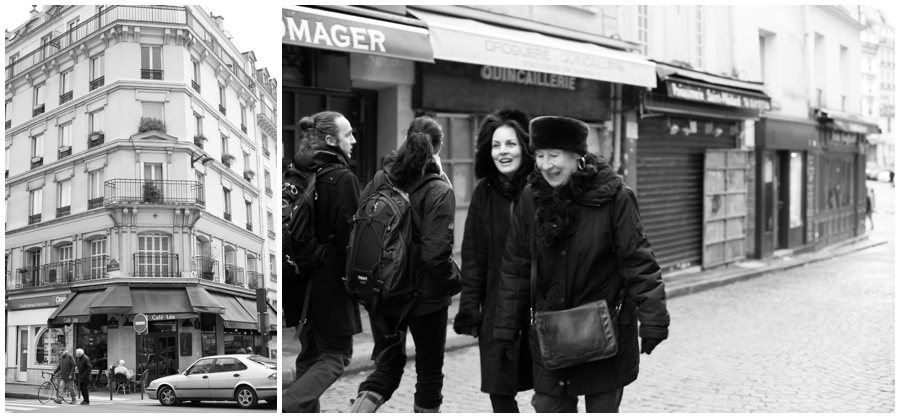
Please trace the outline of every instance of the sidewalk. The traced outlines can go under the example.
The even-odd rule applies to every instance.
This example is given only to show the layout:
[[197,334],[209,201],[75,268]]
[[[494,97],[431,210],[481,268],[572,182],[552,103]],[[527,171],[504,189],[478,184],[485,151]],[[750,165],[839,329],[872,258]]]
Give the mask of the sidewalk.
[[[10,399],[38,399],[38,389],[41,385],[15,383],[5,382],[5,398]],[[141,402],[141,392],[123,394],[120,392],[113,395],[113,402]],[[90,397],[92,401],[104,401],[108,403],[110,398],[108,390],[102,391],[94,391],[90,392]],[[146,393],[143,400],[150,400]],[[65,401],[72,400],[66,396]],[[81,397],[77,402],[81,402]]]
[[[876,238],[870,235],[863,235],[818,251],[794,255],[785,255],[762,260],[749,260],[724,267],[711,269],[694,273],[685,273],[668,276],[664,275],[667,298],[670,299],[761,276],[765,274],[778,272],[849,254],[886,243],[882,237]],[[362,308],[363,333],[354,336],[353,356],[350,365],[345,369],[344,376],[372,369],[373,363],[370,359],[373,347],[373,343],[368,316]],[[295,360],[299,352],[299,343],[294,338],[294,329],[282,328],[281,332],[284,338],[282,376],[283,388],[287,389],[294,380]],[[478,343],[476,338],[457,335],[452,328],[453,319],[458,311],[460,295],[456,295],[449,309],[448,318],[446,351],[467,347]],[[406,354],[410,360],[414,358],[416,350],[411,338],[407,338]]]

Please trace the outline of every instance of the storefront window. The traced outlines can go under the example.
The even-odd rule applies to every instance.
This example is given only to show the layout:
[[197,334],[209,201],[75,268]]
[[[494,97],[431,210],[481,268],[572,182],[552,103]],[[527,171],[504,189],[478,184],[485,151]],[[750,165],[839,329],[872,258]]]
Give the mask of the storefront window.
[[818,209],[821,211],[835,210],[849,206],[851,202],[853,193],[851,169],[853,164],[852,155],[833,155],[829,156],[821,156],[819,161],[820,163],[817,170],[819,190],[818,194]]
[[36,340],[35,349],[35,365],[39,365],[50,366],[58,364],[61,351],[65,347],[64,340],[65,337],[63,328],[46,328]]
[[248,347],[252,348],[253,352],[260,355],[262,347],[262,336],[249,334],[251,331],[244,330],[228,329],[226,328],[224,333],[225,345],[225,349],[224,354],[237,354],[242,347],[246,351]]
[[202,357],[212,356],[217,354],[216,337],[215,333],[216,325],[216,316],[212,314],[200,313],[201,333]]
[[[99,364],[106,361],[108,352],[107,339],[107,333],[100,330],[93,330],[84,325],[79,325],[77,329],[76,348],[81,348],[94,364],[94,369],[101,369],[105,368],[105,364]],[[74,350],[70,351],[74,354]]]
[[803,216],[802,211],[803,193],[804,189],[803,184],[803,170],[804,166],[803,161],[804,157],[803,153],[793,151],[790,155],[790,195],[789,227],[794,228],[803,226]]

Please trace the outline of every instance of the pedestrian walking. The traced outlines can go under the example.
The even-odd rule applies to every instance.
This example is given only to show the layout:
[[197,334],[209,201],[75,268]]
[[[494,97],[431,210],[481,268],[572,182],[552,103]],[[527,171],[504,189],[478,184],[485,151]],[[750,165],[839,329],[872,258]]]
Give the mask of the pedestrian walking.
[[60,405],[63,401],[62,395],[67,390],[72,399],[69,404],[76,404],[76,391],[74,383],[75,375],[76,362],[66,349],[63,349],[57,368],[52,372],[60,378],[62,388],[57,393],[57,397],[54,401]]
[[528,117],[519,110],[504,110],[489,114],[480,127],[477,139],[474,168],[476,177],[481,179],[475,188],[468,211],[462,246],[462,289],[459,312],[454,319],[454,332],[478,338],[481,370],[481,392],[488,392],[494,413],[519,413],[518,404],[515,399],[517,392],[532,389],[532,361],[528,344],[519,342],[527,341],[528,328],[524,327],[513,345],[512,368],[504,372],[495,361],[501,348],[493,336],[501,264],[511,215],[518,198],[534,168],[533,155],[528,147]]
[[874,192],[872,188],[867,188],[866,201],[866,205],[865,216],[869,220],[871,225],[871,229],[874,230],[874,222],[872,216],[873,212],[874,200]]
[[[344,290],[342,278],[346,261],[346,250],[350,228],[349,221],[358,205],[359,187],[357,177],[349,170],[349,161],[355,140],[350,122],[341,113],[326,111],[302,119],[299,124],[303,137],[300,147],[284,177],[285,187],[298,187],[301,174],[310,175],[316,172],[313,206],[311,215],[314,222],[314,238],[325,248],[320,264],[311,278],[301,279],[291,268],[285,269],[286,280],[284,285],[286,293],[285,322],[287,326],[297,327],[301,350],[296,360],[296,379],[284,394],[284,412],[320,412],[319,396],[340,377],[352,357],[353,335],[362,332],[361,321],[358,304],[350,298]],[[305,310],[307,315],[305,324],[300,322]]]
[[77,348],[75,354],[76,358],[77,376],[79,380],[79,388],[83,400],[80,405],[90,405],[89,394],[89,387],[92,370],[92,365],[91,360],[84,352],[81,348]]
[[[517,312],[532,310],[532,327],[528,337],[533,359],[534,407],[537,412],[577,412],[578,396],[585,395],[586,412],[617,412],[622,398],[623,388],[637,378],[640,352],[650,354],[656,345],[667,338],[669,322],[661,273],[643,229],[634,193],[603,159],[587,152],[588,125],[580,121],[563,117],[545,116],[533,119],[530,126],[531,144],[535,152],[536,166],[514,212],[502,265],[494,337],[503,348],[495,361],[503,367],[510,367],[516,338],[522,328],[527,327]],[[605,345],[597,344],[607,338],[615,338],[617,350],[612,351],[612,340]],[[639,352],[638,336],[642,339]]]
[[[449,184],[441,179],[441,170],[435,159],[442,146],[443,132],[439,123],[425,116],[413,120],[408,128],[405,141],[398,151],[390,153],[384,160],[384,168],[364,190],[363,196],[369,196],[387,182],[408,194],[409,207],[421,218],[417,233],[413,233],[411,254],[415,255],[411,275],[421,282],[417,297],[410,305],[379,308],[376,316],[369,310],[371,326],[376,345],[373,351],[373,359],[378,359],[375,370],[359,387],[359,393],[351,412],[375,412],[380,405],[389,400],[400,383],[407,358],[405,351],[406,329],[411,333],[416,346],[416,367],[417,381],[413,408],[415,412],[441,412],[443,377],[442,372],[450,296],[459,273],[452,259],[455,209],[455,195]],[[379,343],[389,339],[395,342],[385,346]]]

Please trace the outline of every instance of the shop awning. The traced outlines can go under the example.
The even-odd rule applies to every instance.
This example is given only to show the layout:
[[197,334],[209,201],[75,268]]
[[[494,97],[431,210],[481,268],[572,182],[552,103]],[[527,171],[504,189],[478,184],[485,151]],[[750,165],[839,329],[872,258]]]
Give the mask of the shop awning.
[[186,292],[184,288],[134,288],[130,289],[133,306],[128,317],[133,319],[134,315],[138,313],[144,314],[148,317],[149,321],[157,321],[190,318],[194,318],[198,316],[191,305]]
[[[236,298],[246,311],[248,311],[254,318],[258,318],[258,316],[256,304],[256,300],[238,297]],[[275,310],[267,303],[266,303],[269,326],[269,331],[277,331],[277,326]]]
[[186,290],[191,305],[196,313],[207,313],[219,315],[225,311],[225,308],[218,303],[205,289],[198,287],[187,287]]
[[48,324],[61,325],[76,323],[85,323],[90,322],[91,318],[90,308],[95,305],[97,300],[103,295],[105,291],[88,291],[86,292],[79,292],[70,297],[61,305],[57,309],[48,319]]
[[248,329],[258,329],[256,316],[247,311],[239,301],[234,296],[213,292],[210,295],[217,303],[224,307],[224,311],[221,315],[223,319],[225,328]]
[[815,111],[820,122],[830,129],[853,133],[866,134],[879,134],[881,131],[877,123],[877,121],[860,116],[844,112],[824,108],[820,108]]
[[268,304],[267,305],[268,309],[269,323],[269,332],[277,332],[279,325],[277,321],[277,316],[275,308]]
[[674,98],[699,102],[709,104],[762,111],[767,111],[771,109],[771,100],[767,93],[763,84],[731,79],[697,71],[672,66],[657,62],[656,72],[659,79],[663,81],[667,95]]
[[368,54],[409,60],[433,63],[431,47],[429,43],[429,31],[424,28],[305,7],[291,6],[284,6],[282,10],[282,43],[308,47],[354,53]]
[[56,306],[52,308],[46,308],[23,310],[9,310],[5,323],[7,326],[36,325],[46,321],[44,320],[50,317],[57,310]]
[[639,55],[620,51],[593,44],[563,39],[528,31],[495,26],[469,19],[447,16],[419,10],[409,10],[412,14],[429,24],[430,42],[436,59],[570,76],[652,88],[656,87],[655,64]]
[[126,286],[110,286],[97,298],[94,305],[89,308],[91,314],[120,314],[130,312],[133,306],[130,289]]

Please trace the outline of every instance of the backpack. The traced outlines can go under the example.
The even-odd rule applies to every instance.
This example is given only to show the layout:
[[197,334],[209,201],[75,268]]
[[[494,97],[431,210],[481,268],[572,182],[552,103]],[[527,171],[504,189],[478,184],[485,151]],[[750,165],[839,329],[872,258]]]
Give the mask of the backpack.
[[[400,308],[400,323],[418,298],[423,276],[416,267],[419,259],[417,246],[413,244],[413,238],[421,229],[421,218],[409,200],[409,196],[430,180],[441,180],[436,176],[427,176],[411,187],[409,193],[395,187],[384,171],[379,171],[373,181],[374,191],[361,201],[352,219],[352,228],[349,240],[346,275],[344,282],[348,294],[364,306],[383,333],[385,339],[397,343],[402,340],[402,333],[395,328],[391,333],[379,312],[384,308]],[[383,354],[388,350],[379,350],[380,342],[376,341],[376,352]],[[379,353],[376,362],[382,359]]]
[[311,281],[314,275],[323,262],[327,246],[334,238],[333,233],[324,243],[319,243],[316,237],[314,213],[314,202],[317,198],[315,186],[317,177],[333,169],[333,166],[325,166],[314,172],[297,170],[290,165],[283,174],[284,182],[282,186],[282,270],[286,282],[292,283],[301,279],[307,279]]

